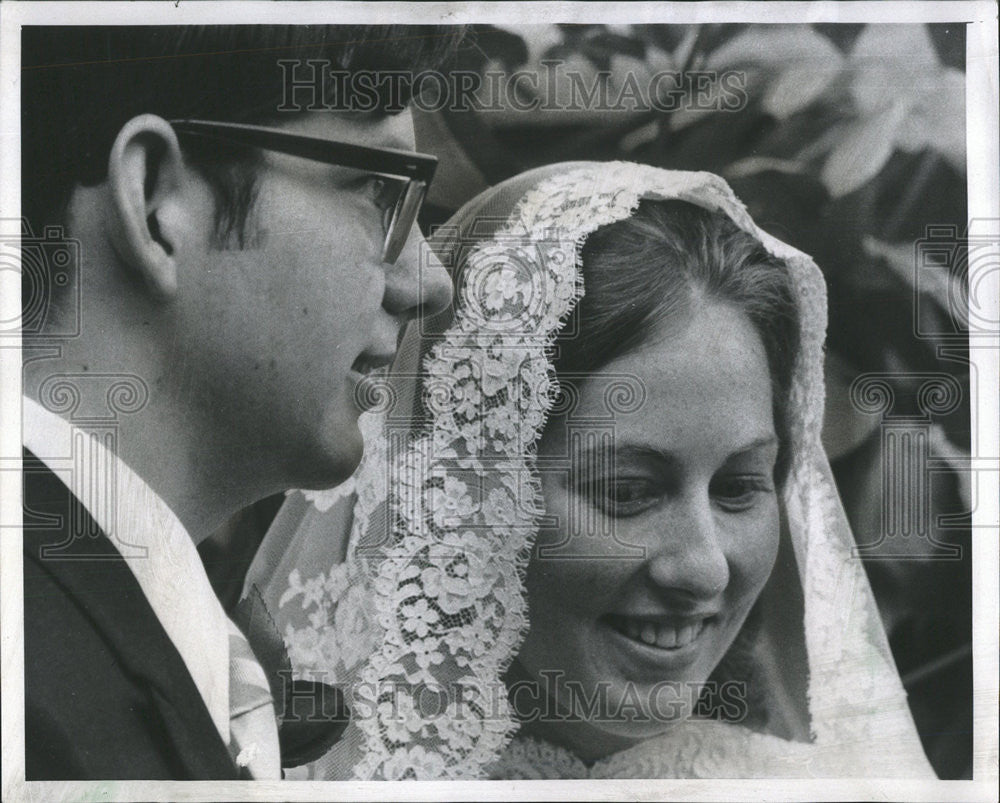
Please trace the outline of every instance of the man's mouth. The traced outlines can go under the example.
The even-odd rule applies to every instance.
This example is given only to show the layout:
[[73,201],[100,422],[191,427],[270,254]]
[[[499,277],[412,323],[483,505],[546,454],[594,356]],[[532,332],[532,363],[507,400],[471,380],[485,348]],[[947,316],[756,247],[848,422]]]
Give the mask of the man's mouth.
[[699,638],[706,626],[708,618],[690,618],[679,620],[667,621],[621,615],[610,615],[605,619],[611,627],[623,636],[646,645],[666,650],[676,650],[687,646]]
[[351,367],[351,371],[364,377],[373,376],[384,375],[388,373],[388,369],[393,359],[394,355],[377,355],[361,354],[354,362]]
[[353,394],[356,407],[362,412],[371,410],[387,402],[386,389],[381,382],[387,378],[394,355],[390,354],[362,354],[353,363],[350,370],[350,378],[353,385]]

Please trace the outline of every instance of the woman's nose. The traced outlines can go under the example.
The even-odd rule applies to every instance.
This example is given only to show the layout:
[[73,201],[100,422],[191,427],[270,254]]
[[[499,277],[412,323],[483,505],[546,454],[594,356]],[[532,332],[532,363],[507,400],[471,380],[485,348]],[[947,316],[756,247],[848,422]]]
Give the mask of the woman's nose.
[[452,283],[449,275],[434,253],[415,224],[413,230],[394,265],[386,266],[386,286],[383,306],[395,315],[433,314],[442,310],[450,304],[452,297]]
[[668,506],[658,523],[661,528],[660,537],[654,540],[655,545],[647,555],[649,578],[658,589],[683,591],[695,598],[707,600],[724,593],[730,579],[729,563],[707,493],[703,498],[683,498]]

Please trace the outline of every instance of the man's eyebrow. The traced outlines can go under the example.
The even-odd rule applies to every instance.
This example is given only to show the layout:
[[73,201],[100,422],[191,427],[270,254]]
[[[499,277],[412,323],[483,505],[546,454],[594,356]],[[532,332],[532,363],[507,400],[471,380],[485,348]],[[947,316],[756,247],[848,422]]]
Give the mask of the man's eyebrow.
[[402,138],[394,135],[391,135],[384,140],[377,143],[376,147],[381,147],[410,152],[414,152],[414,148],[413,144],[408,142]]
[[[390,149],[412,153],[416,152],[414,140],[409,140],[395,131],[379,131],[374,127],[365,129],[366,133],[365,138],[361,140],[355,140],[354,144],[380,149]],[[349,141],[334,135],[331,139],[339,141]]]

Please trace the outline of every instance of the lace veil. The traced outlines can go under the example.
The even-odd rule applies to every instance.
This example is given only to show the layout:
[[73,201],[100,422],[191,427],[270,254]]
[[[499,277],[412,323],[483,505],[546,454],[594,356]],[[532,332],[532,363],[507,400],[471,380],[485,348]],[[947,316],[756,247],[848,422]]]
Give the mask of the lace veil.
[[[811,259],[758,229],[724,181],[708,173],[670,171],[629,163],[566,163],[533,170],[473,198],[431,241],[457,280],[454,309],[431,320],[411,323],[390,378],[367,386],[374,408],[362,417],[367,454],[351,481],[329,493],[291,493],[263,544],[246,582],[259,588],[284,637],[297,674],[351,688],[352,723],[342,741],[306,771],[309,778],[350,779],[525,777],[728,777],[932,775],[919,743],[876,609],[821,446],[826,295],[823,277]],[[582,243],[598,227],[630,217],[642,199],[677,199],[722,212],[790,266],[803,329],[791,396],[791,468],[781,496],[784,530],[777,564],[760,599],[750,655],[764,725],[692,719],[589,768],[554,746],[519,738],[502,680],[529,623],[521,581],[542,509],[533,451],[558,395],[549,349],[583,291],[579,262]],[[613,404],[626,407],[636,401],[631,388],[617,388]]]

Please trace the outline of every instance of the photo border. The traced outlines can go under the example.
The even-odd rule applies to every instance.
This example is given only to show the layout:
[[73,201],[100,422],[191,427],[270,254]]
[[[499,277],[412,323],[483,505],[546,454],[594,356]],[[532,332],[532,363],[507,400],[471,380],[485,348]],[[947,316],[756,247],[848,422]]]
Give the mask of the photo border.
[[[23,594],[20,538],[14,539],[21,522],[21,367],[19,338],[0,339],[0,592],[0,640],[2,644],[2,795],[4,800],[274,800],[380,799],[421,800],[597,799],[758,800],[840,799],[995,800],[998,756],[998,611],[1000,480],[1000,343],[995,334],[969,353],[980,382],[972,409],[973,473],[978,505],[973,514],[974,779],[970,781],[911,782],[894,780],[753,780],[473,781],[369,783],[299,781],[193,782],[25,782],[23,742]],[[516,17],[521,24],[560,22],[698,23],[715,22],[817,22],[968,23],[966,71],[967,155],[969,216],[1000,244],[1000,190],[998,186],[997,5],[989,2],[892,2],[632,3],[628,4],[540,3],[178,2],[12,2],[0,3],[0,225],[20,218],[20,29],[22,25],[177,24],[269,23],[273,24],[364,23],[502,23]],[[11,276],[0,276],[0,320],[15,320],[21,312]],[[983,286],[984,295],[1000,307],[1000,272],[994,271]],[[1000,264],[1000,253],[994,253],[992,264]]]

